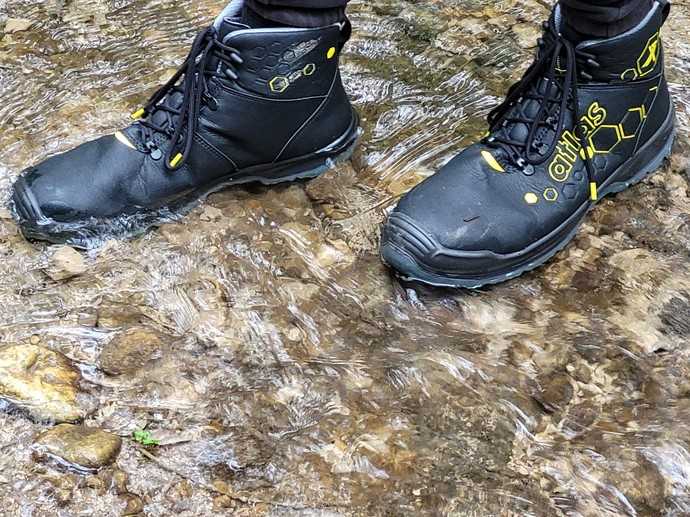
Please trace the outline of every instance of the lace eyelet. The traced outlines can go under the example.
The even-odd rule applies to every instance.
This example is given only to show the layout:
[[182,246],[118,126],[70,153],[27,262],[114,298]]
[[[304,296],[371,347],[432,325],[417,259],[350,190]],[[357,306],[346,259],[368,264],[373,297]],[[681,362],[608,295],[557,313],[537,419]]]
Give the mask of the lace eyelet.
[[152,159],[156,161],[160,160],[163,156],[163,154],[159,147],[153,142],[147,142],[146,147],[149,151],[149,155]]
[[536,142],[532,144],[532,151],[536,152],[540,156],[544,156],[546,146],[544,143],[540,142],[538,143]]

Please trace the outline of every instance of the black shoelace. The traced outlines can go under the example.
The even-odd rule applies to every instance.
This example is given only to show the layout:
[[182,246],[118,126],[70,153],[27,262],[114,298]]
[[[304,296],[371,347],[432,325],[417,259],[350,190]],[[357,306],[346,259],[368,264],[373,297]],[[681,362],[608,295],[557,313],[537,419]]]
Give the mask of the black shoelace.
[[[165,155],[165,165],[168,170],[180,169],[188,160],[197,128],[200,111],[203,105],[207,105],[212,109],[216,109],[218,103],[209,92],[210,83],[213,79],[234,81],[238,79],[235,66],[243,62],[238,50],[222,43],[218,38],[217,30],[212,26],[197,35],[188,56],[180,68],[167,83],[154,94],[144,107],[132,115],[142,129],[144,144],[154,158],[159,159],[164,156],[152,138],[155,132],[169,137],[171,142]],[[152,120],[157,113],[164,113],[165,119],[159,124]],[[182,94],[181,102],[176,106],[176,99],[170,99],[177,94]],[[217,65],[212,69],[208,68],[214,61]],[[177,84],[184,75],[184,80]]]
[[[488,118],[490,136],[484,139],[485,145],[502,149],[510,161],[526,174],[534,174],[534,167],[545,163],[554,152],[564,129],[568,110],[574,111],[574,131],[580,143],[591,192],[590,199],[594,202],[598,196],[594,167],[590,155],[587,151],[586,131],[581,122],[578,97],[579,78],[589,80],[593,77],[584,71],[585,65],[594,68],[599,67],[593,56],[579,50],[567,39],[554,31],[549,23],[544,23],[545,38],[540,39],[537,59],[528,69],[521,80],[511,87],[504,102],[489,113]],[[520,141],[509,136],[509,129],[516,124],[525,124],[529,129],[526,139]],[[523,114],[521,103],[532,99],[539,103],[539,110],[533,118]],[[555,132],[550,142],[543,142],[540,137],[543,129]]]

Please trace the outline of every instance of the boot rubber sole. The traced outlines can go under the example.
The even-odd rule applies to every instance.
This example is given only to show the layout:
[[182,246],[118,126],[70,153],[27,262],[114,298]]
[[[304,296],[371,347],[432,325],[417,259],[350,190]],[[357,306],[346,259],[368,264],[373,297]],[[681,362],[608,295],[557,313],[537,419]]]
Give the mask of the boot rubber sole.
[[[489,251],[477,251],[465,252],[445,248],[426,232],[416,226],[413,220],[400,213],[393,213],[384,227],[381,250],[382,259],[402,280],[422,283],[437,287],[477,289],[487,285],[498,284],[517,277],[541,266],[566,247],[575,237],[583,220],[595,204],[588,201],[554,231],[522,250],[508,254],[499,254]],[[619,167],[599,189],[599,200],[611,194],[618,193],[641,181],[659,169],[671,153],[675,137],[675,112],[671,109],[665,122],[655,135],[626,162]],[[471,264],[474,271],[481,270],[486,263],[486,273],[466,275],[433,270],[423,263],[423,257],[435,254],[456,258],[460,263]]]
[[105,241],[113,238],[128,239],[137,237],[162,224],[178,221],[202,203],[211,194],[233,186],[254,183],[272,185],[316,178],[337,165],[350,159],[359,142],[362,133],[356,113],[347,132],[328,146],[307,156],[239,170],[185,194],[164,207],[156,209],[142,209],[129,214],[106,219],[93,218],[81,221],[61,222],[43,216],[37,202],[25,181],[21,178],[17,181],[10,208],[21,229],[22,234],[30,241],[44,241],[55,244],[66,244],[81,249],[92,249],[100,246]]

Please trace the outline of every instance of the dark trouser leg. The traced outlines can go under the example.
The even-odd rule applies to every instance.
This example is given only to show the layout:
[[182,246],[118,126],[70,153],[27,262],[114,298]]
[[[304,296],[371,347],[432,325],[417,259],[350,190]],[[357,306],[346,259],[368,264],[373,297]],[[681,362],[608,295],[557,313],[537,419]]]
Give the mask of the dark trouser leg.
[[340,22],[345,20],[345,7],[349,0],[246,0],[245,4],[251,14],[257,14],[265,20],[279,24],[297,27],[321,27]]
[[561,0],[562,11],[567,28],[571,30],[581,39],[611,37],[622,33],[636,26],[646,16],[653,6],[653,0]]

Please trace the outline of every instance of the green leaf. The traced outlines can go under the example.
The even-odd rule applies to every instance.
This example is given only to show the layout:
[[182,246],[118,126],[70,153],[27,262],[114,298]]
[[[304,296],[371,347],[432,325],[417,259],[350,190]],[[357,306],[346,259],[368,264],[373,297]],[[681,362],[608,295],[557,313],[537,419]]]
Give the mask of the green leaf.
[[144,446],[157,446],[160,444],[159,440],[153,438],[152,434],[148,431],[142,430],[138,430],[133,433],[133,439],[138,443]]

